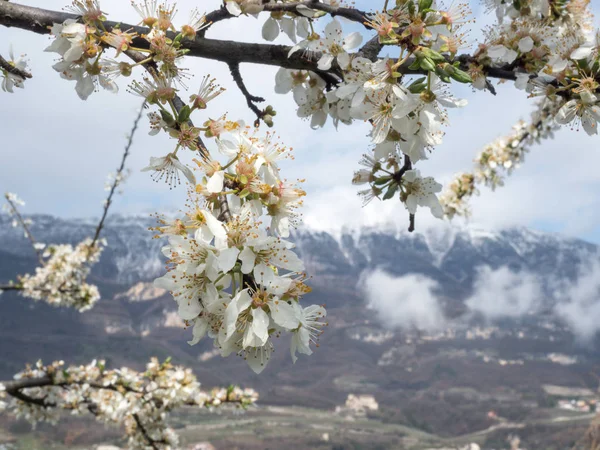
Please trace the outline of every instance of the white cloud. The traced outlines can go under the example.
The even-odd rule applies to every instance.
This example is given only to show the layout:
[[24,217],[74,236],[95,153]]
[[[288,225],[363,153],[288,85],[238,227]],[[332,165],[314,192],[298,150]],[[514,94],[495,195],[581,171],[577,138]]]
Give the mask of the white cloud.
[[596,263],[590,265],[587,270],[581,273],[577,280],[565,287],[559,295],[561,300],[555,308],[555,314],[565,322],[579,339],[583,341],[590,341],[600,330],[600,264]]
[[551,312],[554,320],[564,323],[581,343],[589,343],[600,331],[600,264],[594,261],[572,282],[563,282],[561,290],[556,290],[554,299],[543,295],[541,277],[525,272],[515,272],[506,267],[495,269],[485,266],[479,268],[472,295],[464,301],[470,312],[463,316],[452,320],[445,318],[441,307],[440,286],[436,281],[419,274],[413,274],[397,277],[379,269],[364,274],[359,284],[368,306],[374,310],[382,324],[388,328],[415,329],[432,332],[452,324],[456,325],[470,320],[475,313],[492,322],[502,319],[512,319],[517,320],[540,312],[544,305],[552,301],[557,302]]
[[376,270],[365,275],[361,284],[369,306],[374,309],[383,324],[391,328],[399,327],[404,329],[413,328],[426,331],[433,331],[442,327],[444,322],[444,317],[436,296],[434,292],[438,287],[436,282],[426,277],[419,275],[408,275],[401,277],[395,277],[381,270]]
[[487,266],[479,268],[477,277],[474,283],[472,295],[465,302],[472,312],[481,314],[486,319],[491,321],[504,318],[519,318],[536,311],[542,299],[542,292],[540,282],[534,275],[524,272],[514,272],[507,267],[502,267],[495,270]]

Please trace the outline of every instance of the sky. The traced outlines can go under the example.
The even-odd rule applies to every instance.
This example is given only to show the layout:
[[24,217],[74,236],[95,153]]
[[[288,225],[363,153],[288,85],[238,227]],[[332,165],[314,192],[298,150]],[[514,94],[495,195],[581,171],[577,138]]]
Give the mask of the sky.
[[[73,83],[61,79],[51,67],[58,55],[43,52],[51,38],[19,30],[0,27],[0,54],[7,55],[10,43],[18,54],[27,53],[34,78],[13,95],[0,92],[0,121],[2,129],[2,159],[0,163],[0,192],[15,192],[26,201],[25,213],[45,213],[68,217],[99,216],[105,195],[104,186],[107,175],[117,168],[130,127],[142,100],[126,92],[127,80],[120,80],[120,92],[116,96],[100,90],[84,102],[77,97]],[[534,147],[523,165],[494,193],[484,187],[472,203],[474,213],[469,223],[482,228],[526,226],[545,231],[555,231],[600,243],[600,140],[566,128],[557,133],[555,139]],[[250,92],[264,97],[277,111],[275,130],[283,142],[294,148],[295,160],[282,163],[282,174],[290,180],[306,179],[307,196],[303,213],[306,226],[327,230],[368,225],[392,224],[407,228],[407,214],[399,201],[373,202],[364,209],[350,181],[361,155],[369,150],[368,126],[358,123],[336,129],[329,123],[324,129],[312,131],[308,123],[296,117],[296,107],[292,97],[274,94],[275,68],[243,64],[241,70]],[[418,163],[423,176],[433,176],[445,185],[455,173],[471,169],[473,158],[485,144],[509,132],[515,121],[529,117],[534,102],[509,82],[498,86],[498,96],[453,85],[455,95],[469,100],[468,107],[451,111],[444,144],[435,149],[430,160]],[[125,214],[144,214],[177,210],[183,207],[186,193],[183,186],[173,190],[152,181],[149,174],[140,172],[152,156],[163,156],[173,149],[166,135],[148,136],[145,118],[135,139],[128,165],[132,173],[115,203],[113,212]],[[189,57],[185,64],[195,76],[189,82],[189,96],[198,89],[202,76],[210,72],[228,90],[212,103],[204,115],[197,113],[192,118],[199,123],[227,112],[230,119],[242,119],[250,124],[254,119],[241,94],[233,84],[226,65]],[[261,27],[265,17],[223,21],[209,30],[206,37],[260,42]],[[101,4],[111,20],[136,23],[136,15],[126,0],[102,0]],[[470,39],[475,42],[483,25],[492,24],[493,16],[487,16],[472,2],[476,19]],[[192,0],[179,0],[179,14],[183,20],[199,2]],[[424,210],[417,218],[417,226],[431,226],[436,221]],[[45,0],[44,8],[59,10],[65,6],[65,0]],[[201,3],[209,11],[220,5],[218,0],[206,0]],[[365,10],[372,1],[359,0],[354,5]],[[277,43],[290,44],[286,37],[280,37]],[[40,2],[17,1],[34,6]],[[356,28],[345,24],[348,31]]]

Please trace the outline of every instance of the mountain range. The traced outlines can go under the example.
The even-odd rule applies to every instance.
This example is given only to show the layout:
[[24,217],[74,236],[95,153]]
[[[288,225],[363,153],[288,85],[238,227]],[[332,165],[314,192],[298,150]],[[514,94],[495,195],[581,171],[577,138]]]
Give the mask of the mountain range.
[[[0,298],[0,380],[9,377],[29,361],[61,359],[75,364],[102,357],[110,364],[141,367],[150,356],[172,357],[175,362],[192,367],[205,386],[233,383],[256,387],[265,403],[331,409],[343,403],[349,393],[374,395],[387,419],[444,436],[456,436],[494,427],[499,416],[515,423],[530,415],[539,418],[556,412],[550,406],[556,399],[543,387],[549,385],[597,390],[598,354],[594,335],[584,343],[578,338],[577,321],[565,321],[558,308],[590,268],[600,263],[599,246],[580,240],[518,227],[497,231],[445,226],[411,234],[393,229],[378,228],[340,231],[331,233],[300,229],[291,238],[306,266],[313,292],[305,297],[305,303],[327,304],[329,324],[314,355],[292,364],[285,342],[276,342],[276,354],[263,374],[255,376],[238,357],[220,358],[207,341],[190,348],[186,343],[191,334],[176,317],[176,306],[169,294],[153,287],[151,281],[164,272],[163,242],[147,229],[155,224],[153,218],[114,216],[108,219],[103,235],[109,243],[89,280],[99,286],[103,298],[91,311],[81,314],[70,310],[58,309],[6,292]],[[20,229],[11,228],[11,219],[0,214],[0,284],[35,268],[36,257]],[[34,215],[31,231],[40,243],[77,243],[94,233],[95,221]],[[484,278],[483,271],[535,281],[535,290],[510,291],[496,277]],[[433,301],[441,318],[434,327],[419,330],[419,318],[430,311],[414,312],[427,301]],[[388,283],[369,290],[372,273],[383,273]],[[398,298],[397,303],[381,302],[382,297]],[[539,425],[531,434],[533,440],[541,433]],[[535,291],[540,298],[534,302],[527,299]]]

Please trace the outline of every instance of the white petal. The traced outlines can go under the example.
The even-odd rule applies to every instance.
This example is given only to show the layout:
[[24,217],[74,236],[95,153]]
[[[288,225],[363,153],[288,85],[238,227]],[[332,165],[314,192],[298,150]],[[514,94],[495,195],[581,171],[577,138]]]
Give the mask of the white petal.
[[262,28],[262,36],[264,40],[270,41],[274,41],[278,37],[280,30],[278,22],[273,17],[269,17],[265,22]]
[[93,92],[95,87],[92,78],[89,76],[85,76],[77,81],[75,89],[78,95],[82,100],[86,100]]
[[501,45],[495,45],[493,46],[492,46],[487,49],[487,53],[490,58],[496,58],[500,59],[504,57],[508,50],[505,46]]
[[555,121],[559,124],[566,124],[571,122],[575,118],[577,111],[577,100],[571,100],[562,106],[555,117]]
[[593,48],[591,47],[583,46],[585,47],[580,47],[572,52],[570,56],[570,58],[576,60],[587,59],[592,53]]
[[255,335],[261,342],[260,346],[264,345],[267,341],[269,336],[268,332],[269,322],[270,322],[269,317],[265,311],[261,308],[253,308],[252,311],[253,322],[252,323],[252,330]]
[[318,69],[321,70],[327,70],[331,69],[331,66],[334,59],[334,56],[330,54],[323,54],[321,58],[319,59],[318,64]]
[[227,239],[227,233],[223,223],[213,216],[210,212],[205,210],[200,210],[204,216],[207,226],[217,239]]
[[171,161],[174,166],[183,173],[183,174],[193,186],[196,184],[196,180],[192,170],[190,169],[179,161],[175,156],[171,156]]
[[213,193],[220,193],[223,189],[225,171],[216,171],[210,178],[206,186],[208,192]]
[[362,35],[358,32],[354,32],[349,34],[349,35],[345,37],[343,47],[346,51],[356,48],[361,45],[363,39]]
[[248,247],[245,247],[239,255],[239,259],[242,261],[242,265],[241,269],[242,273],[246,274],[250,273],[253,269],[255,264],[256,256],[254,252]]
[[296,27],[295,20],[288,18],[283,17],[280,21],[280,25],[281,29],[294,43],[297,41],[296,34]]
[[234,248],[228,248],[221,251],[218,257],[219,264],[220,270],[226,273],[232,270],[235,265],[238,256],[240,252],[237,248],[233,247]]
[[269,307],[271,312],[271,316],[277,325],[278,325],[289,330],[296,329],[300,324],[299,318],[297,316],[293,307],[285,301],[281,300],[276,300],[269,303]]
[[345,52],[338,54],[337,59],[338,64],[341,68],[345,70],[349,65],[350,63],[350,56]]
[[238,16],[241,15],[242,11],[239,5],[234,1],[227,1],[226,4],[226,8],[229,13],[234,16]]
[[257,374],[260,374],[264,369],[270,360],[272,349],[271,347],[266,346],[254,349],[250,349],[246,352],[245,357],[246,361],[251,369]]
[[195,319],[199,315],[202,310],[202,306],[197,298],[193,298],[191,299],[181,296],[177,298],[179,307],[178,312],[180,317],[184,320],[190,320]]
[[208,321],[204,317],[200,317],[195,320],[195,324],[192,330],[193,335],[193,339],[187,342],[190,346],[195,345],[205,336],[208,329]]
[[523,53],[529,52],[533,49],[534,45],[534,41],[533,40],[530,36],[526,36],[519,41],[518,46],[519,50]]
[[407,198],[405,203],[409,213],[414,214],[416,213],[417,205],[417,198],[416,196],[411,194]]

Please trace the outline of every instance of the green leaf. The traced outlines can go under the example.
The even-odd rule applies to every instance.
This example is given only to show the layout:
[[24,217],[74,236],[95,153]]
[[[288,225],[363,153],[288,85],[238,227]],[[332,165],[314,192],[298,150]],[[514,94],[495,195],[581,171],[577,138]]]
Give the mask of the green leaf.
[[395,38],[387,36],[380,36],[379,41],[380,44],[385,45],[394,45],[398,43],[398,40]]
[[431,8],[432,4],[433,4],[433,0],[420,0],[419,3],[419,9],[422,13],[423,11],[423,10]]
[[396,193],[398,189],[398,185],[397,183],[393,183],[388,189],[382,199],[384,200],[388,200],[392,198]]
[[409,67],[410,70],[418,70],[420,67],[420,60],[418,57]]
[[434,61],[427,57],[424,57],[420,62],[420,66],[423,70],[430,71],[435,71],[436,66],[434,62]]
[[184,105],[179,112],[178,117],[178,123],[182,124],[188,122],[191,114],[191,109],[188,105]]
[[454,68],[449,74],[453,79],[461,83],[472,83],[473,81],[471,77],[468,73],[463,71],[459,69]]
[[176,122],[174,118],[169,112],[162,109],[161,108],[160,113],[162,118],[165,123],[170,127],[175,126]]
[[408,88],[410,92],[414,94],[418,94],[422,92],[427,86],[426,82],[423,82],[419,83],[415,83],[411,84]]
[[429,58],[435,62],[446,62],[446,58],[443,55],[436,51],[428,48],[423,48],[422,51],[425,56]]
[[384,185],[389,182],[392,178],[391,176],[386,176],[378,178],[374,181],[374,185]]

